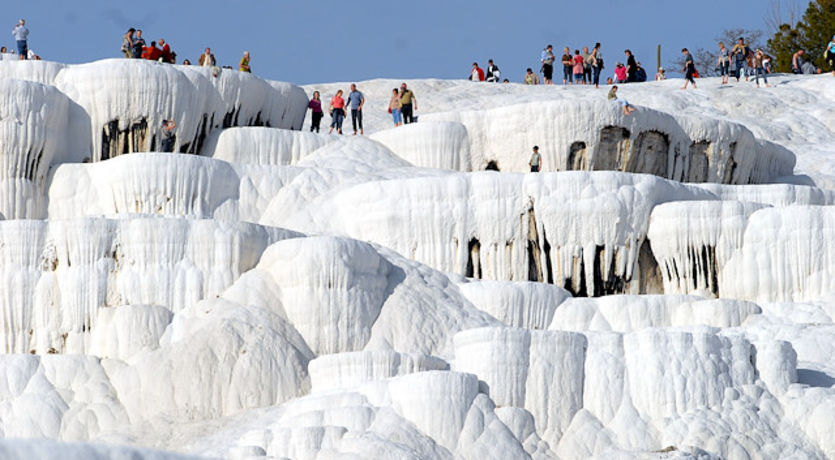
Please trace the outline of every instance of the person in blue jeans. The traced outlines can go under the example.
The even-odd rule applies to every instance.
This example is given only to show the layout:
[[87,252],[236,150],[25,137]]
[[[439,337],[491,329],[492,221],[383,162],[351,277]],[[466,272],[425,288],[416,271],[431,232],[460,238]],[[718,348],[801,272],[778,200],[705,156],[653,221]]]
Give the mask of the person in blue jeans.
[[757,49],[752,60],[754,69],[755,79],[758,88],[760,87],[759,80],[760,76],[762,76],[766,87],[770,87],[767,81],[766,73],[764,65],[765,55],[761,49]]
[[19,57],[20,60],[26,60],[28,52],[28,40],[29,30],[25,26],[25,19],[20,19],[16,27],[13,29],[12,33],[15,38],[16,39]]
[[362,122],[362,110],[365,100],[364,96],[357,88],[355,84],[350,84],[351,91],[348,96],[346,103],[350,108],[352,120],[353,135],[357,135],[357,125],[359,125],[359,131],[361,135],[364,134]]

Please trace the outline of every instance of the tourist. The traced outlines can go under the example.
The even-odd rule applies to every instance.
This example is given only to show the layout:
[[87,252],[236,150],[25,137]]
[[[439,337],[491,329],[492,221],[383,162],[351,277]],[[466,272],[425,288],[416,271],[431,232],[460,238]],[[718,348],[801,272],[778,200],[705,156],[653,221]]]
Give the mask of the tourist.
[[549,85],[553,84],[553,64],[555,60],[555,56],[553,53],[553,48],[550,43],[541,54],[542,69],[544,80],[544,84]]
[[161,48],[161,54],[162,62],[169,63],[174,63],[174,56],[170,49],[170,45],[168,45],[162,37],[157,41]]
[[183,63],[181,64],[185,66],[190,66],[191,64],[190,60],[188,59],[184,59]]
[[802,74],[803,72],[802,68],[803,64],[803,60],[802,56],[804,55],[804,49],[800,49],[792,55],[792,60],[791,67],[793,73],[798,74]]
[[540,83],[539,80],[538,75],[534,73],[533,72],[531,68],[527,68],[526,73],[523,79],[523,81],[525,85],[537,85]]
[[19,58],[19,60],[26,60],[27,56],[28,48],[28,40],[29,30],[25,26],[25,19],[20,19],[18,24],[13,29],[12,33],[16,40]]
[[392,89],[392,96],[389,103],[388,111],[392,114],[393,122],[395,127],[402,125],[401,108],[401,97],[399,92],[397,88]]
[[568,85],[573,84],[572,76],[573,74],[573,59],[570,53],[570,49],[567,47],[564,48],[564,53],[561,58],[561,62],[563,66],[564,85]]
[[538,151],[539,147],[534,145],[532,154],[530,160],[529,159],[530,172],[539,172],[541,168],[541,156]]
[[174,128],[176,127],[176,122],[173,120],[162,120],[162,131],[161,152],[174,152],[175,143],[176,139],[174,132]]
[[655,80],[658,81],[663,81],[667,79],[666,72],[665,74],[665,70],[663,67],[659,67],[657,72],[655,76]]
[[718,45],[719,47],[719,55],[717,59],[717,68],[719,71],[722,78],[722,83],[723,85],[728,83],[730,68],[730,53],[726,48],[724,42],[720,41]]
[[595,45],[590,56],[593,78],[592,78],[595,88],[599,88],[600,74],[604,67],[604,63],[601,51],[600,50],[601,45],[598,41]]
[[647,74],[645,70],[640,62],[637,62],[636,78],[636,82],[646,82],[647,80]]
[[142,30],[136,30],[136,36],[133,42],[133,58],[137,59],[142,58],[142,55],[146,47],[146,42],[142,36]]
[[320,129],[320,124],[323,117],[323,112],[320,97],[319,91],[314,91],[312,98],[309,102],[308,107],[311,111],[311,121],[310,132],[314,132],[319,133]]
[[734,60],[734,69],[737,82],[739,82],[740,78],[745,71],[745,80],[748,81],[747,70],[746,71],[747,64],[747,60],[750,50],[744,42],[744,38],[740,37],[737,44],[732,48],[731,54]]
[[499,82],[501,74],[500,70],[494,63],[492,59],[489,59],[485,78],[485,81],[490,82]]
[[509,79],[505,78],[503,81],[504,84],[510,83]]
[[585,84],[584,77],[585,68],[584,60],[579,50],[575,50],[575,54],[573,58],[573,67],[572,71],[575,84]]
[[330,106],[330,112],[332,117],[332,121],[330,127],[329,134],[333,133],[333,130],[336,129],[338,134],[342,135],[342,126],[345,116],[344,107],[345,109],[345,102],[342,96],[343,92],[341,89],[337,91],[335,96],[331,99]]
[[408,89],[406,83],[402,83],[401,88],[401,112],[404,124],[408,124],[416,121],[413,112],[418,110],[416,97],[412,91]]
[[694,77],[696,70],[693,58],[691,54],[686,47],[681,50],[684,57],[684,66],[682,69],[685,75],[685,81],[684,86],[680,89],[686,90],[688,83],[692,83],[694,89],[696,89],[696,83]]
[[754,70],[755,80],[758,88],[760,86],[759,82],[759,78],[761,74],[764,81],[766,87],[770,87],[767,81],[766,73],[764,64],[765,56],[761,49],[757,49],[754,55],[752,62]]
[[584,64],[583,83],[586,84],[591,84],[592,80],[591,59],[591,54],[589,51],[588,47],[583,47],[583,51],[582,55]]
[[631,51],[628,49],[624,51],[627,58],[626,68],[625,68],[627,76],[626,81],[629,82],[637,82],[637,74],[638,66],[634,56]]
[[833,36],[831,41],[827,45],[824,55],[825,60],[829,65],[832,70],[833,77],[835,77],[835,36]]
[[152,40],[150,46],[144,48],[141,55],[142,59],[154,61],[158,61],[162,55],[162,51],[156,46],[156,42]]
[[198,65],[206,67],[212,67],[216,65],[216,61],[215,56],[211,52],[211,50],[208,46],[198,60]]
[[620,84],[622,83],[626,83],[628,78],[627,73],[627,69],[622,63],[618,62],[614,71],[615,77],[615,81]]
[[612,77],[607,77],[607,85],[612,85],[614,83]]
[[362,119],[362,110],[365,100],[364,96],[357,88],[355,84],[351,84],[350,87],[351,91],[348,96],[346,103],[350,107],[353,131],[353,135],[357,135],[357,126],[359,126],[359,134],[364,134]]
[[484,70],[479,67],[477,62],[474,62],[472,68],[471,75],[467,78],[471,81],[475,81],[480,82],[484,81]]
[[[240,61],[239,67],[239,71],[249,73],[251,73],[250,60],[250,53],[247,51],[245,51]],[[341,135],[341,129],[340,132]],[[341,94],[341,89],[340,92]],[[344,117],[344,112],[343,115]],[[341,122],[340,125],[341,127]]]
[[129,59],[134,57],[133,52],[133,48],[135,29],[130,27],[127,32],[124,34],[121,49],[125,57]]
[[608,94],[608,100],[612,100],[616,102],[622,106],[624,115],[628,116],[637,109],[633,108],[626,99],[622,99],[617,96],[618,86],[614,85],[610,90]]

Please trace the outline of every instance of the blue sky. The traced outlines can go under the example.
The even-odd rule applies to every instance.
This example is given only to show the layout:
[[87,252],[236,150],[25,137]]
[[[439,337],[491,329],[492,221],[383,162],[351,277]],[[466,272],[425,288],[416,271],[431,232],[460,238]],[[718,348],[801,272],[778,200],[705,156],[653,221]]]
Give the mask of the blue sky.
[[236,65],[244,49],[251,51],[253,72],[267,78],[303,84],[336,81],[356,81],[374,78],[466,78],[474,60],[485,66],[488,58],[493,58],[508,79],[519,82],[527,66],[538,70],[539,51],[549,42],[559,51],[567,45],[574,49],[601,41],[609,73],[628,47],[649,70],[655,68],[655,46],[662,44],[662,65],[678,55],[682,48],[714,47],[714,37],[727,28],[765,29],[763,18],[771,0],[697,0],[495,1],[421,0],[414,2],[307,0],[301,1],[267,0],[122,2],[95,0],[52,1],[31,0],[4,5],[3,10],[8,30],[2,44],[13,48],[14,42],[10,32],[18,18],[25,17],[31,31],[30,46],[45,59],[75,63],[120,56],[121,37],[130,26],[143,29],[148,40],[164,37],[181,58],[190,58],[194,63],[204,48],[209,45],[222,65]]

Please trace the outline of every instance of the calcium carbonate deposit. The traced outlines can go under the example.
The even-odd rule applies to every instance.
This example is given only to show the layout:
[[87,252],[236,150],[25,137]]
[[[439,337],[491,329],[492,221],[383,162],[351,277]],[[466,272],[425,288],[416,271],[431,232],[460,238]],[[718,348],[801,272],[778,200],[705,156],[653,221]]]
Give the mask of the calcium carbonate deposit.
[[[679,92],[677,81],[624,85],[620,91],[638,110],[627,117],[602,89],[429,80],[407,81],[419,101],[418,123],[394,128],[386,108],[395,80],[357,82],[365,97],[365,137],[310,133],[307,102],[315,89],[327,100],[347,82],[300,87],[229,70],[220,72],[140,60],[106,60],[77,66],[34,61],[0,63],[0,459],[498,459],[835,459],[835,80],[830,76],[777,76],[768,90],[744,83],[720,89],[719,80],[705,79],[696,91]],[[527,173],[532,146],[542,153],[543,172]],[[163,120],[177,121],[173,141],[162,130]]]

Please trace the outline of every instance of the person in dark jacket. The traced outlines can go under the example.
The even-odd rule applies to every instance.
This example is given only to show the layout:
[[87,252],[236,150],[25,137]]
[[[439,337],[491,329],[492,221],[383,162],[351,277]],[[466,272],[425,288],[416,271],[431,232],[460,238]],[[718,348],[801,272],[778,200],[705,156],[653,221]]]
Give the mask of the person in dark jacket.
[[494,63],[491,58],[488,62],[485,81],[490,82],[499,82],[500,80],[501,73],[498,67]]
[[696,71],[694,61],[692,55],[687,48],[683,48],[682,53],[684,57],[685,64],[682,70],[685,74],[685,81],[684,85],[681,89],[686,90],[688,83],[692,83],[694,89],[696,89],[696,83],[694,77]]
[[136,30],[136,36],[132,43],[133,58],[137,59],[141,58],[144,51],[146,47],[146,42],[142,36],[142,30]]
[[627,58],[626,68],[627,76],[627,82],[637,82],[637,74],[638,66],[634,56],[631,51],[632,50],[625,50],[625,54]]

